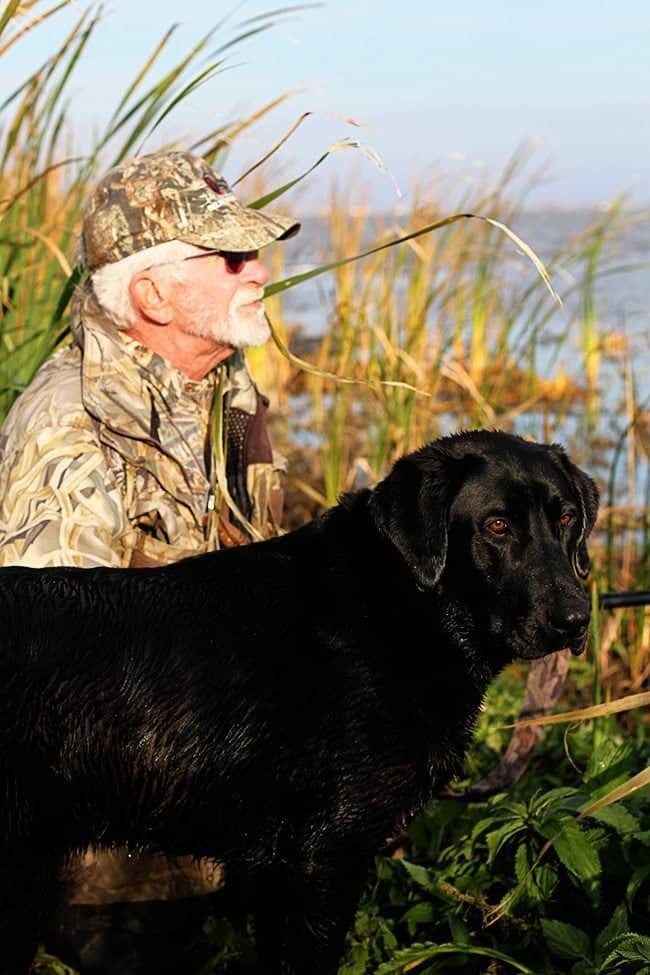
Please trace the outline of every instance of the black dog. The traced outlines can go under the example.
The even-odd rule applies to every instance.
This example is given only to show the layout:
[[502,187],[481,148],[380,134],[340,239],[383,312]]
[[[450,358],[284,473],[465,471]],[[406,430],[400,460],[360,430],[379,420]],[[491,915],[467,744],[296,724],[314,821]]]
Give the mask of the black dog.
[[255,917],[260,971],[267,975],[329,975],[334,972],[373,856],[402,820],[459,771],[481,700],[490,679],[512,658],[534,658],[566,647],[581,652],[589,621],[589,600],[577,582],[590,568],[585,544],[598,510],[596,486],[555,446],[537,445],[503,433],[474,432],[446,438],[402,459],[377,489],[350,495],[316,521],[279,539],[148,570],[4,569],[0,571],[0,623],[2,638],[0,725],[1,797],[0,949],[6,975],[27,972],[43,925],[58,899],[57,880],[67,853],[93,845],[128,844],[132,849],[219,859]]

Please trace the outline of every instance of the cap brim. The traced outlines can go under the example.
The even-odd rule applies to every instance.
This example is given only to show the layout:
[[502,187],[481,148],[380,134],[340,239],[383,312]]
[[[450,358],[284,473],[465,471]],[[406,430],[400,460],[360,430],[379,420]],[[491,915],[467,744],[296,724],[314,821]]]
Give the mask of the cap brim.
[[235,205],[221,206],[215,219],[210,219],[211,215],[207,213],[200,227],[194,226],[178,233],[178,239],[198,246],[240,252],[258,250],[275,241],[284,240],[294,236],[300,229],[300,223],[286,217],[245,207],[235,201]]

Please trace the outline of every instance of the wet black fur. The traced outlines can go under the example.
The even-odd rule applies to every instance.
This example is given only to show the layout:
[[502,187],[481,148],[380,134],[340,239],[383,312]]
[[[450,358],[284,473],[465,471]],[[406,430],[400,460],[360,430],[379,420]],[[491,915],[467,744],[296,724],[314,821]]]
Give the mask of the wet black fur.
[[[1,569],[0,574],[0,727],[1,799],[0,950],[7,975],[26,972],[46,918],[58,896],[57,876],[68,852],[91,845],[128,844],[134,848],[218,859],[256,917],[260,970],[265,975],[331,975],[336,969],[344,938],[374,855],[401,822],[459,770],[488,681],[513,657],[532,657],[584,644],[590,604],[577,581],[589,568],[585,542],[595,520],[598,496],[593,483],[556,448],[532,444],[506,434],[484,432],[448,437],[402,459],[376,490],[349,495],[318,520],[281,538],[152,570]],[[508,521],[507,533],[494,534],[495,519]],[[569,512],[573,522],[563,529],[559,520]]]

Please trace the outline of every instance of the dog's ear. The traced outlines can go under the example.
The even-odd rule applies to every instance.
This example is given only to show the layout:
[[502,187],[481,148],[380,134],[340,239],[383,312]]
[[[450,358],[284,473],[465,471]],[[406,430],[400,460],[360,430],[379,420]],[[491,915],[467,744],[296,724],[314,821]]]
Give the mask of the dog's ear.
[[594,526],[598,512],[599,496],[598,488],[592,478],[583,471],[569,459],[562,448],[557,445],[553,445],[561,458],[564,467],[570,478],[579,500],[581,515],[581,524],[574,548],[571,553],[574,571],[579,578],[584,579],[588,576],[591,564],[587,548],[587,540]]
[[595,483],[591,478],[576,466],[572,464],[574,481],[581,504],[582,523],[580,531],[573,554],[573,561],[576,574],[584,580],[589,574],[591,564],[587,548],[587,540],[594,526],[598,511],[599,493]]
[[451,490],[443,460],[428,456],[423,460],[423,450],[399,459],[390,474],[374,489],[369,500],[369,510],[379,530],[399,551],[421,587],[426,590],[435,586],[444,568],[447,554],[448,521]]

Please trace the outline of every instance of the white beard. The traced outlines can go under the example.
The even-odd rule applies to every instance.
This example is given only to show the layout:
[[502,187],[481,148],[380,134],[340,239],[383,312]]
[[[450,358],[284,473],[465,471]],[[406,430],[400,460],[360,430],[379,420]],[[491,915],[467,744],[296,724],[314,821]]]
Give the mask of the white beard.
[[249,312],[242,314],[239,308],[263,298],[263,288],[251,287],[237,291],[230,302],[227,318],[223,320],[215,320],[214,313],[207,309],[202,309],[195,314],[191,325],[185,328],[189,333],[201,337],[210,338],[220,344],[240,348],[254,347],[264,344],[269,338],[271,333],[266,319],[264,309],[260,308],[254,313]]

